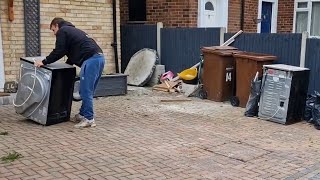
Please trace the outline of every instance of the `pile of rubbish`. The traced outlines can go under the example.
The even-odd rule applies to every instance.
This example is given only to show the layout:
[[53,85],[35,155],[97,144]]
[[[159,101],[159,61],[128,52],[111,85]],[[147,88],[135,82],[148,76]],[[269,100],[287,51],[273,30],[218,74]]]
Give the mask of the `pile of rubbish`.
[[127,84],[129,85],[141,87],[144,86],[151,86],[153,91],[158,91],[172,93],[183,93],[186,97],[195,96],[205,99],[206,95],[205,91],[202,89],[202,85],[199,76],[200,75],[201,63],[199,63],[190,68],[183,71],[175,76],[173,72],[169,71],[165,72],[165,68],[164,65],[160,65],[158,61],[158,56],[156,51],[152,49],[144,48],[134,54],[131,58],[124,73],[127,77]]

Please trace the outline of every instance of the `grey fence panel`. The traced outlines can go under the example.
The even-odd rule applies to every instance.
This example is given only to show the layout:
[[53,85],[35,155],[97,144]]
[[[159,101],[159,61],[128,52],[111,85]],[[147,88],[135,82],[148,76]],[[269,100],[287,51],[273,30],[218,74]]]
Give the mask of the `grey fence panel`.
[[307,39],[306,61],[305,66],[306,64],[306,67],[310,69],[309,88],[309,93],[313,93],[315,90],[319,92],[320,92],[320,49],[320,39]]
[[200,54],[201,53],[200,48],[204,46],[215,46],[220,44],[220,28],[163,28],[161,31],[161,64],[165,65],[166,71],[171,71],[175,73],[178,73],[185,69],[189,68],[198,62],[199,62]]
[[121,72],[124,72],[129,62],[131,57],[138,51],[144,48],[156,49],[157,47],[157,26],[155,25],[145,25],[139,24],[141,25],[122,25],[121,28]]
[[[297,66],[299,66],[300,62],[300,57],[301,43],[302,35],[297,33],[273,33],[269,34],[265,33],[243,33],[236,38],[234,43],[230,45],[236,47],[240,50],[251,52],[262,53],[274,55],[279,59],[273,63],[282,64],[287,64]],[[225,40],[229,39],[234,34],[226,33],[225,36]]]

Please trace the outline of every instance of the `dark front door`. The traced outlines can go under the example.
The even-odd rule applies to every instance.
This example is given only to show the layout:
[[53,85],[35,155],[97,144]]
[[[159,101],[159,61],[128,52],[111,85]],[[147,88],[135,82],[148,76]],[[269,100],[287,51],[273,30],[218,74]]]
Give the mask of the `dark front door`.
[[271,33],[271,27],[272,11],[272,3],[270,2],[262,2],[262,6],[261,23],[261,33]]

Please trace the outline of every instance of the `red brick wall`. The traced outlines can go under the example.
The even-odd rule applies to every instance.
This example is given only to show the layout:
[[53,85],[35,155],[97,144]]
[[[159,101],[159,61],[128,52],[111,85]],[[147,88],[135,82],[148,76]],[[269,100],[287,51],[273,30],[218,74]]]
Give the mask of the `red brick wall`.
[[[255,32],[257,31],[257,27],[256,20],[258,12],[258,1],[256,0],[245,0],[244,23],[243,29],[242,30],[246,32]],[[242,6],[241,4],[242,0],[230,0],[229,2],[229,6],[228,25],[228,32],[236,32],[240,30],[241,28],[241,10]]]
[[245,3],[244,21],[244,31],[247,32],[257,32],[257,25],[256,21],[258,16],[258,5],[259,5],[257,0],[246,0]]
[[[277,33],[278,32],[292,32],[293,23],[294,9],[294,0],[279,0],[278,5]],[[258,16],[258,1],[256,0],[245,0],[244,26],[244,31],[247,32],[257,32],[257,26],[256,19]],[[229,13],[228,32],[236,32],[240,30],[241,7],[241,0],[230,0],[229,3]]]
[[229,0],[229,5],[228,3],[229,8],[228,19],[228,32],[238,32],[240,30],[240,26],[241,8],[241,0]]
[[128,21],[129,17],[128,4],[128,0],[120,0],[120,22],[121,24],[125,24]]
[[[146,0],[147,12],[147,23],[152,24],[159,22],[163,22],[165,27],[197,27],[197,22],[198,0],[173,0],[169,1],[165,0]],[[128,0],[120,0],[121,6],[120,10],[121,12],[121,23],[123,24],[128,21]]]
[[278,19],[277,32],[292,32],[293,28],[294,7],[294,0],[279,0],[278,9]]
[[[165,27],[197,27],[198,5],[198,0],[173,0],[169,1],[165,0],[147,0],[147,23],[163,22]],[[294,7],[294,0],[279,0],[278,5],[278,19],[277,32],[292,32]],[[258,16],[258,0],[245,0],[244,27],[244,32],[257,32],[257,25],[256,21]],[[236,32],[240,30],[241,26],[241,0],[229,0],[228,28],[228,32]],[[128,0],[120,0],[121,8],[120,6],[121,16],[121,24],[127,23],[128,19]]]

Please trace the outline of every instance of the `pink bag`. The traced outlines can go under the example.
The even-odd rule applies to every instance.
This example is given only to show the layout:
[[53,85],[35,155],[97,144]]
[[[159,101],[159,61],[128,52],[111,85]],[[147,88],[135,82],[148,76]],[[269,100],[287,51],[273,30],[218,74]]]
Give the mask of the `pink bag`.
[[163,74],[162,75],[160,78],[161,81],[168,80],[166,79],[171,80],[172,80],[174,76],[174,75],[171,71],[167,71],[169,72],[166,72]]

